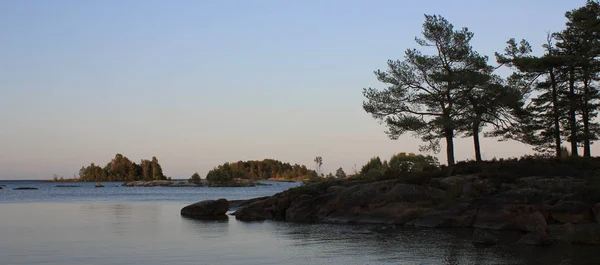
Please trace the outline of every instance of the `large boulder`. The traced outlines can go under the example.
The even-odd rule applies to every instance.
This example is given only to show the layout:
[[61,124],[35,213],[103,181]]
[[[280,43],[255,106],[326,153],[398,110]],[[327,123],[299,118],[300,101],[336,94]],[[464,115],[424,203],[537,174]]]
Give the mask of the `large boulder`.
[[473,234],[472,242],[475,244],[492,245],[496,244],[498,242],[498,238],[493,234],[491,232],[480,229],[476,229]]
[[520,238],[521,239],[517,242],[520,244],[532,245],[539,246],[545,246],[553,244],[553,240],[547,233],[543,232],[533,232],[527,234]]
[[581,179],[570,177],[525,177],[517,180],[517,184],[521,186],[533,188],[545,191],[547,192],[563,194],[578,193],[584,190],[586,186],[586,182]]
[[430,185],[439,188],[443,190],[454,190],[458,192],[462,191],[463,187],[465,184],[473,182],[478,177],[475,175],[464,175],[460,176],[453,176],[442,178],[434,178],[430,180]]
[[448,228],[471,227],[476,217],[477,213],[477,208],[473,208],[466,204],[460,204],[455,206],[448,209],[441,209],[429,212],[419,217],[414,220],[414,226],[419,227],[442,228]]
[[234,214],[236,219],[242,221],[260,221],[273,218],[272,213],[267,209],[265,204],[266,200],[258,200],[260,201],[255,201],[247,205],[240,207]]
[[390,180],[386,181],[380,181],[361,185],[357,185],[349,187],[340,192],[332,201],[331,211],[350,211],[357,207],[368,208],[372,208],[394,203],[403,203],[432,202],[439,201],[444,197],[444,192],[438,189],[419,185],[403,184],[396,180]]
[[229,208],[229,204],[227,200],[222,198],[217,200],[207,200],[199,202],[186,206],[181,209],[181,215],[189,217],[198,218],[205,218],[225,216],[225,215]]
[[474,228],[486,229],[501,230],[512,230],[516,228],[516,218],[518,214],[516,212],[510,211],[501,206],[495,205],[497,206],[489,205],[491,206],[483,207],[479,208],[477,215],[473,224]]
[[546,231],[547,225],[546,219],[544,217],[540,212],[535,212],[533,213],[521,213],[516,216],[515,221],[516,227],[522,231],[529,232],[542,232]]
[[565,223],[567,224],[556,224],[548,225],[547,230],[550,235],[555,239],[560,240],[565,240],[574,233],[575,229],[575,225],[574,225],[570,223]]
[[580,223],[587,223],[592,221],[591,211],[591,207],[587,204],[581,202],[575,201],[561,201],[552,207],[551,212],[551,217],[555,220],[562,223],[571,223],[575,224]]
[[319,208],[317,215],[320,219],[331,222],[372,223],[403,224],[417,217],[430,210],[429,208],[432,203],[440,202],[444,197],[444,192],[438,189],[419,185],[406,184],[396,180],[388,180],[352,186],[344,189],[337,193],[330,193],[335,196],[330,199],[322,198],[311,203],[312,207]]
[[600,203],[596,203],[592,209],[594,217],[594,220],[598,223],[600,223]]
[[293,202],[290,207],[286,210],[285,217],[285,221],[298,222],[308,222],[315,221],[322,218],[329,213],[327,210],[323,211],[321,210],[327,208],[327,204],[333,196],[331,194],[328,194],[315,197],[308,195],[303,195]]
[[357,223],[380,224],[393,224],[395,225],[406,224],[412,220],[432,210],[417,204],[405,203],[391,203],[379,206],[374,205],[364,208],[360,207],[356,207],[347,211],[340,211],[334,212],[326,216],[323,220],[328,222],[347,223]]

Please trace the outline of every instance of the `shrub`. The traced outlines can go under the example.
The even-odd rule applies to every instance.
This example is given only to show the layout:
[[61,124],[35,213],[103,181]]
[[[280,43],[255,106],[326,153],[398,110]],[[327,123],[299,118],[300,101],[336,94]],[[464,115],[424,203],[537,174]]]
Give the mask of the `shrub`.
[[193,183],[200,183],[201,179],[200,175],[196,172],[189,178],[191,179],[188,179],[188,182]]

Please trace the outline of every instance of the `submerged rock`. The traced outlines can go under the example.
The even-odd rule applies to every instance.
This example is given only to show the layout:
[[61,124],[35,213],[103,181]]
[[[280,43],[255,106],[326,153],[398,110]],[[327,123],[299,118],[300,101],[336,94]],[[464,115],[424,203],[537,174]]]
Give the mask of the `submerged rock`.
[[56,185],[55,187],[63,188],[70,187],[81,187],[77,185]]
[[225,216],[229,208],[229,202],[224,198],[216,200],[208,200],[202,201],[186,206],[181,209],[181,215],[189,217],[198,218],[207,218],[221,216]]
[[40,188],[30,187],[19,187],[17,188],[12,189],[14,190],[37,190]]

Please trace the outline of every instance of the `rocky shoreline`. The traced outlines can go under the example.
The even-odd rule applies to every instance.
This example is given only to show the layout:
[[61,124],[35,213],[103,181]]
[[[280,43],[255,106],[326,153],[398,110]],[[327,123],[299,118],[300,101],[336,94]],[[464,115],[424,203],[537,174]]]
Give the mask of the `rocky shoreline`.
[[259,185],[269,185],[249,180],[238,181],[226,182],[187,182],[181,181],[159,180],[153,181],[132,181],[123,183],[122,186],[127,187],[253,187]]
[[291,222],[312,222],[370,224],[395,227],[402,226],[429,228],[475,228],[473,243],[495,243],[493,234],[485,231],[519,231],[524,234],[519,243],[531,245],[548,245],[560,240],[571,243],[596,245],[600,244],[600,202],[589,198],[587,182],[579,178],[567,177],[524,177],[508,183],[498,183],[482,174],[471,174],[456,176],[424,179],[417,183],[413,180],[400,178],[380,181],[348,180],[325,181],[288,190],[269,197],[265,197],[231,203],[230,209],[234,211],[235,218],[242,221],[279,220]]

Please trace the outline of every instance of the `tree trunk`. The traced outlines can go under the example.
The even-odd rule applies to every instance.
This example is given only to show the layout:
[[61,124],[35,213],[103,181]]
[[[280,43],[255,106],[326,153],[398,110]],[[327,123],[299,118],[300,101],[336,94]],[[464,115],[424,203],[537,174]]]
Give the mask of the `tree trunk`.
[[455,164],[454,152],[453,137],[454,130],[452,129],[445,129],[446,148],[447,154],[447,160],[448,166],[451,166]]
[[570,129],[570,137],[569,137],[571,144],[571,156],[578,156],[578,150],[577,131],[576,110],[577,104],[575,96],[575,70],[572,66],[569,71],[569,110],[568,117]]
[[586,78],[584,81],[584,93],[583,91],[584,100],[582,105],[583,121],[584,145],[583,156],[586,157],[591,157],[591,143],[590,139],[591,137],[589,125],[589,119],[590,119],[589,115],[590,109],[589,111],[588,98],[589,92],[588,81]]
[[472,135],[474,143],[475,154],[475,158],[477,162],[481,162],[482,161],[481,154],[480,142],[479,137],[479,133],[480,121],[478,120],[474,122],[473,121],[472,134],[474,135]]
[[550,72],[551,83],[552,89],[551,97],[552,96],[553,119],[554,129],[553,136],[555,141],[555,145],[556,157],[560,158],[562,155],[561,141],[560,126],[560,115],[558,97],[558,90],[555,75],[553,69]]

